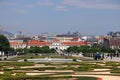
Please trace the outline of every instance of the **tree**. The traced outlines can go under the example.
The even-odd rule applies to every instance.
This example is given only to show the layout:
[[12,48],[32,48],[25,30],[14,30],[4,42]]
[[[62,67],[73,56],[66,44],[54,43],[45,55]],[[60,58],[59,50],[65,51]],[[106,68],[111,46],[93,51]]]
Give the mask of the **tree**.
[[56,53],[56,51],[53,47],[51,50],[51,53]]
[[92,53],[101,52],[101,48],[97,46],[93,46],[92,48],[91,46],[91,51]]
[[41,51],[44,53],[50,53],[51,52],[49,46],[43,46],[42,48],[41,46]]
[[72,46],[68,48],[67,47],[67,52],[74,52],[74,53],[78,52],[78,48],[80,48],[76,46]]
[[29,50],[28,48],[28,52],[33,53],[39,53],[40,51],[39,52],[40,48],[36,46],[35,47],[31,46]]
[[27,51],[30,53],[43,53],[41,54],[46,53],[55,53],[56,51],[56,50],[52,48],[51,50],[49,47],[50,46],[37,47],[38,46],[32,47],[34,46],[30,47]]
[[6,53],[10,50],[10,45],[8,40],[4,35],[0,35],[0,51]]

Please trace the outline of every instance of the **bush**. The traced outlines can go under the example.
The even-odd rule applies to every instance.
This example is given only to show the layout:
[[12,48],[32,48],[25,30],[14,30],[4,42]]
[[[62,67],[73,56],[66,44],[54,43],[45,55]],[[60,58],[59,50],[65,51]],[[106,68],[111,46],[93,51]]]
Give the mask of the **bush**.
[[2,58],[0,58],[0,61],[2,61]]
[[113,68],[111,72],[112,73],[120,73],[120,68]]
[[110,72],[112,73],[120,73],[120,70],[114,70],[112,71]]
[[76,71],[90,71],[94,69],[95,68],[85,67],[80,67],[78,68],[73,69]]
[[4,58],[4,60],[7,60],[7,58]]
[[75,62],[78,60],[74,59],[72,60]]
[[68,59],[67,55],[65,58],[66,59]]
[[30,59],[33,59],[33,57],[30,57]]
[[12,65],[17,66],[34,66],[34,63],[32,62],[1,62],[0,66],[14,66]]
[[27,59],[24,59],[25,62],[27,62]]

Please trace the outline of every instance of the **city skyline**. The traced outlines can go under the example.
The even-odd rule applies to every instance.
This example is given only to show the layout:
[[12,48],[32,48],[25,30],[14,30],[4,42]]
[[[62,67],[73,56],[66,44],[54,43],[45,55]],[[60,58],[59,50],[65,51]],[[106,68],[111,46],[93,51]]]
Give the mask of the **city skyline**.
[[103,34],[107,34],[107,32],[112,31],[120,31],[120,1],[118,0],[0,0],[0,25],[2,25],[3,29],[10,32],[15,33],[18,31],[22,31],[25,33],[29,33],[38,34],[46,32],[61,33],[67,33],[68,31],[73,32],[77,31],[82,33],[85,34],[92,34],[96,35]]

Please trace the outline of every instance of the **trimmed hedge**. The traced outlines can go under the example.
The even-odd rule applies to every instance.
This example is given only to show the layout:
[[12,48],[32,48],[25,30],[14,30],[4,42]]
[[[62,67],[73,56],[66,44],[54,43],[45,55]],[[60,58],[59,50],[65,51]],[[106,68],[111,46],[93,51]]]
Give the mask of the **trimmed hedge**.
[[32,62],[1,62],[0,66],[34,66],[34,63]]

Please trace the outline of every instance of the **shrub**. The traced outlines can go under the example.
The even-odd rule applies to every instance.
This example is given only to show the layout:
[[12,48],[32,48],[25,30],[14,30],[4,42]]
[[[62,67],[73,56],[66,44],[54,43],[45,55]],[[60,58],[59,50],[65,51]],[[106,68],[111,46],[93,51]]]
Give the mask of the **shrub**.
[[30,57],[30,59],[33,59],[33,57]]
[[114,70],[112,71],[110,72],[112,73],[120,73],[120,70]]
[[67,55],[65,58],[66,59],[68,59]]
[[7,58],[4,58],[4,60],[7,60]]
[[112,73],[120,73],[120,68],[113,68],[111,72]]
[[27,59],[24,59],[25,62],[27,62]]
[[0,58],[0,61],[2,61],[2,58]]
[[75,62],[78,60],[74,59],[72,60]]

